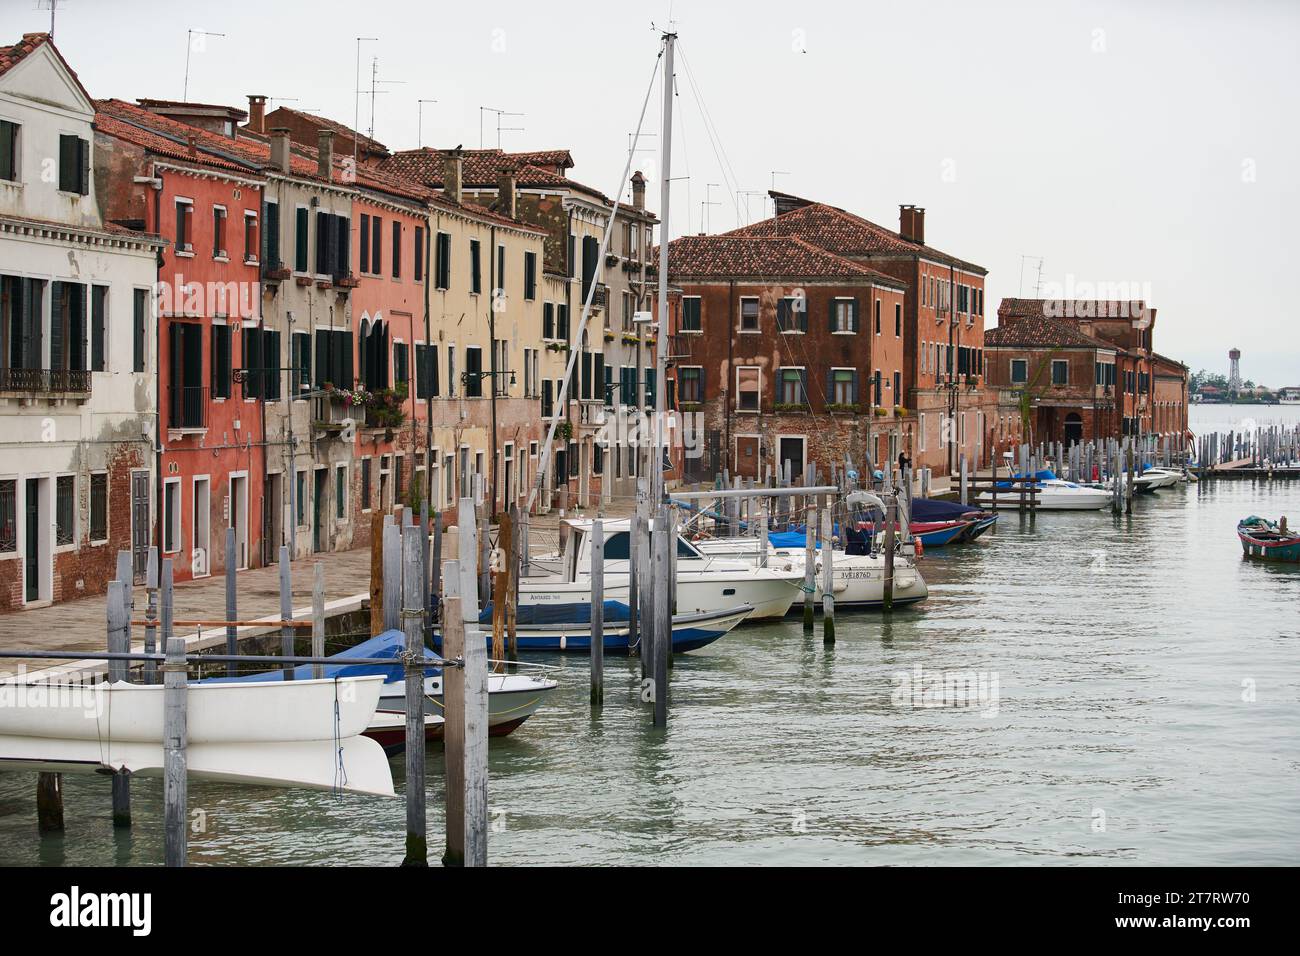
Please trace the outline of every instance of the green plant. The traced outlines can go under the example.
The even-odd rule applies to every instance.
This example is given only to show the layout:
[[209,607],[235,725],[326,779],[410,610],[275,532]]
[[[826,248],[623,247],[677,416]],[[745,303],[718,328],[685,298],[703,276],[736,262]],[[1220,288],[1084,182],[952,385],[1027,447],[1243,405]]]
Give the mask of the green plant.
[[906,416],[908,412],[906,408],[900,405],[896,405],[894,408],[894,412],[895,416],[901,417]]
[[558,423],[556,430],[556,434],[557,438],[567,441],[571,440],[573,432],[572,423],[566,419]]
[[805,412],[809,410],[807,403],[792,403],[776,402],[773,407],[775,412],[780,413],[788,413]]
[[825,407],[828,412],[858,413],[862,411],[862,405],[851,403],[827,403]]
[[882,406],[874,407],[874,413],[876,417],[886,417],[890,411],[888,409]]

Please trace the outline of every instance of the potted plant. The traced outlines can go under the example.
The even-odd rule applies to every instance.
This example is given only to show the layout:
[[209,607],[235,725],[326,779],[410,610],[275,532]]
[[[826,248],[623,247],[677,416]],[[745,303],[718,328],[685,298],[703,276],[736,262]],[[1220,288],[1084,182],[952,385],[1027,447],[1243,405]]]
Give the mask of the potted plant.
[[773,407],[775,412],[780,413],[802,413],[808,411],[808,406],[804,403],[790,403],[776,402]]
[[572,423],[567,420],[563,420],[558,423],[556,430],[556,437],[566,442],[572,439]]
[[897,404],[894,408],[894,415],[897,417],[903,417],[907,415],[907,409],[903,406]]
[[878,406],[874,408],[874,413],[876,417],[885,417],[889,414],[889,410],[882,406]]

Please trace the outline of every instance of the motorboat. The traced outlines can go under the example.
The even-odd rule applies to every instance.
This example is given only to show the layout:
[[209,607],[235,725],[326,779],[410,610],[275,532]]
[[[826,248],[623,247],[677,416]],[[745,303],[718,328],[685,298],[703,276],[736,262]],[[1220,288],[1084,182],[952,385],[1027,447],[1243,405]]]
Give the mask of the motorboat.
[[[395,793],[388,761],[380,744],[363,735],[375,715],[384,681],[382,674],[339,678],[229,683],[191,682],[186,687],[186,762],[189,778],[280,787],[299,787],[391,796]],[[7,682],[0,685],[0,768],[64,772],[130,771],[133,775],[162,776],[164,764],[164,685],[116,682],[83,685]]]
[[[704,553],[679,534],[676,541],[676,613],[681,614],[708,614],[747,605],[752,609],[746,620],[783,618],[801,592],[802,574],[776,568],[755,568],[752,563]],[[518,606],[590,603],[591,520],[566,518],[567,543],[563,551],[530,558],[530,570],[546,572],[522,576],[519,581]],[[603,522],[604,540],[603,597],[627,603],[631,546],[630,519],[611,519]]]
[[[1035,508],[1039,511],[1096,510],[1106,507],[1112,502],[1111,492],[1104,488],[1085,485],[1060,479],[1050,469],[1037,472],[1030,484],[1037,489]],[[1016,476],[1017,482],[997,482],[998,489],[1006,488],[1006,493],[982,492],[976,500],[982,505],[993,507],[1019,508],[1020,499],[1020,476]]]

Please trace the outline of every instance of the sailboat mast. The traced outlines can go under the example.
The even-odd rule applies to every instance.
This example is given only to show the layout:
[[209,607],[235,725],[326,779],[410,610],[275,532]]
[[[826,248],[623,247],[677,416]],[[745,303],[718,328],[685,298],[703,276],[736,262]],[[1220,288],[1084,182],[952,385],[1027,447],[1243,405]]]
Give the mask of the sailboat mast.
[[676,33],[665,33],[664,41],[662,130],[660,139],[661,149],[661,212],[658,279],[658,331],[656,336],[655,419],[653,431],[654,439],[654,458],[651,464],[651,499],[656,509],[664,498],[663,462],[664,456],[664,431],[668,318],[668,259],[671,175],[671,146],[674,81],[674,49]]

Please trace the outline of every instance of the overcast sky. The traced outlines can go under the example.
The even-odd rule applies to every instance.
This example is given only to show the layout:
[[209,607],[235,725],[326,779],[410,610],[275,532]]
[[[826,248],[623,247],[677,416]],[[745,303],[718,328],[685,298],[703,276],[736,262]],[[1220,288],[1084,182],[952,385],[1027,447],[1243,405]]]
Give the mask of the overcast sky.
[[[1293,2],[970,3],[714,2],[675,0],[670,11],[680,37],[673,165],[672,233],[724,230],[764,215],[762,192],[771,186],[832,203],[897,229],[899,203],[924,205],[928,242],[987,268],[990,325],[1002,296],[1032,295],[1041,272],[1043,293],[1087,295],[1103,283],[1157,307],[1156,348],[1193,366],[1226,371],[1229,347],[1243,349],[1243,376],[1271,385],[1300,384],[1300,323],[1294,266],[1300,210],[1300,4]],[[668,23],[670,3],[372,0],[365,2],[60,0],[55,41],[93,96],[181,98],[189,28],[226,34],[196,40],[190,64],[189,99],[244,106],[250,92],[353,123],[357,35],[380,38],[362,45],[361,129],[369,127],[371,57],[381,81],[375,101],[374,136],[393,149],[417,145],[417,101],[425,98],[423,144],[479,146],[481,106],[521,113],[501,119],[505,149],[569,148],[576,161],[572,177],[614,193],[660,42],[652,24]],[[49,28],[49,1],[0,0],[6,36]],[[646,139],[634,165],[651,175],[650,205],[658,209],[658,136]],[[644,132],[658,134],[661,111],[655,93]],[[497,145],[497,118],[485,113],[482,141]]]

